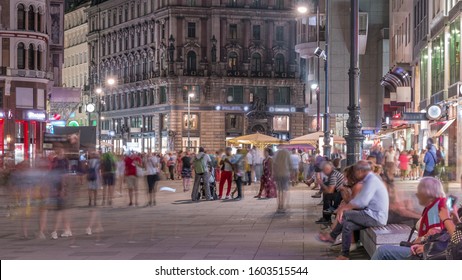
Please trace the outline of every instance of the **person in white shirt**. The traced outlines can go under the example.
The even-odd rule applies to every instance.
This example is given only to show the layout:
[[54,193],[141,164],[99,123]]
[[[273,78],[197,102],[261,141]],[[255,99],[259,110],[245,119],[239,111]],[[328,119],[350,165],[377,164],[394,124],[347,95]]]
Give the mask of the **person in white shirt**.
[[155,187],[159,179],[158,173],[159,169],[160,162],[159,158],[155,155],[151,154],[151,152],[149,152],[145,159],[145,165],[147,178],[148,194],[148,202],[147,206],[151,206],[156,205],[155,195],[156,191]]
[[303,170],[303,180],[307,179],[309,175],[310,161],[308,153],[307,153],[304,151],[302,151],[301,154],[301,159]]
[[246,157],[246,161],[248,165],[248,169],[246,171],[246,183],[249,185],[251,185],[252,181],[253,163],[253,156],[251,152],[251,149],[248,149],[247,152]]
[[293,186],[295,186],[298,182],[298,176],[300,163],[301,159],[299,154],[298,154],[296,148],[292,149],[292,154],[290,155],[291,167],[291,181]]
[[258,181],[260,181],[260,179],[262,175],[262,170],[263,156],[260,150],[258,150],[255,146],[252,148],[253,162],[255,174],[255,178],[256,176],[255,182]]

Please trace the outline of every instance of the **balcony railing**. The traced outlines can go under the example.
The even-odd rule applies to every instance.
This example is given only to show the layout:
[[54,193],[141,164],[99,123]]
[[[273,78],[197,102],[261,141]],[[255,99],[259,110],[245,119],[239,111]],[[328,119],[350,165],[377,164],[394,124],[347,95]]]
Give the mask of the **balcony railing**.
[[14,69],[6,67],[0,67],[0,76],[21,77],[33,78],[37,78],[53,80],[54,77],[52,72],[41,71],[37,70],[19,69]]

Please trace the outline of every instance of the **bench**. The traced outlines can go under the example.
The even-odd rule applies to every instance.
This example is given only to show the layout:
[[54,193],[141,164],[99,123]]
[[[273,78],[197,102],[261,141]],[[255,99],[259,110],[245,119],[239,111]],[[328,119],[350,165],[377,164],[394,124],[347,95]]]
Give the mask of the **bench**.
[[399,245],[403,241],[407,241],[412,229],[408,225],[402,224],[389,224],[389,225],[377,227],[373,227],[361,230],[360,234],[360,238],[361,242],[369,255],[372,256],[375,252],[378,247],[382,245]]

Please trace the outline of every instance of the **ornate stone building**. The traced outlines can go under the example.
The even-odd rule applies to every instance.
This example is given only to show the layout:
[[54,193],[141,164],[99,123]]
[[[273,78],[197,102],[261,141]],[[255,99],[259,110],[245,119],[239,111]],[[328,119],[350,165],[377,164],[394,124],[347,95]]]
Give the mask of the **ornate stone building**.
[[[295,52],[296,32],[293,1],[265,0],[226,0],[168,1],[144,0],[124,1],[120,0],[106,1],[94,0],[88,11],[89,31],[88,37],[90,70],[90,84],[93,88],[103,86],[103,95],[95,98],[95,103],[101,104],[102,116],[102,137],[104,141],[112,142],[116,151],[120,151],[125,144],[129,149],[164,151],[185,149],[188,145],[188,98],[190,98],[190,134],[192,147],[204,146],[210,151],[224,147],[226,138],[233,137],[258,131],[285,139],[308,133],[304,125],[306,117],[304,87],[300,78],[299,59]],[[115,78],[117,82],[113,87],[106,84],[107,78]]]
[[[85,10],[90,6],[91,1],[78,0],[67,2],[68,6],[65,11],[64,40],[64,54],[63,77],[63,86],[79,88],[88,92],[89,88],[89,84],[88,73],[89,69],[88,58],[89,57],[88,50],[87,36],[88,32],[88,24],[87,15]],[[84,105],[89,98],[84,98],[67,120],[67,125],[89,125],[89,119],[85,111]]]
[[46,111],[47,97],[53,85],[60,85],[61,79],[61,67],[63,59],[63,44],[64,0],[0,0],[0,151],[2,159],[6,156],[15,158],[17,163],[28,158],[32,158],[42,150],[43,134],[47,117]]

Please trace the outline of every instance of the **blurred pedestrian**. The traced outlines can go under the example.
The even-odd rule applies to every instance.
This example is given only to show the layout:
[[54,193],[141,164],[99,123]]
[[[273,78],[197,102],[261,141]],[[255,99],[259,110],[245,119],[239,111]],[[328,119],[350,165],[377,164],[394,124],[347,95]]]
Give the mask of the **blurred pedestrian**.
[[228,146],[225,151],[225,155],[222,157],[221,162],[221,179],[219,185],[219,190],[218,199],[222,199],[223,197],[223,191],[225,183],[227,183],[227,188],[226,195],[223,199],[230,199],[230,195],[232,182],[233,172],[233,166],[231,162],[232,156],[232,149]]
[[190,188],[190,183],[192,175],[191,163],[191,159],[190,155],[188,151],[186,151],[182,157],[182,167],[181,174],[183,181],[183,190],[184,192],[188,192]]
[[273,150],[270,148],[266,148],[264,151],[265,158],[263,162],[263,174],[261,178],[260,187],[259,193],[254,197],[257,198],[262,198],[263,196],[263,192],[265,193],[264,197],[267,198],[276,198],[277,196],[276,184],[273,177]]
[[399,163],[400,174],[401,178],[403,181],[407,178],[408,174],[409,164],[409,156],[405,150],[403,150],[400,154],[398,159]]
[[115,177],[117,166],[116,160],[114,155],[110,152],[105,152],[101,157],[101,165],[100,163],[101,169],[102,181],[103,193],[103,197],[102,206],[106,205],[106,201],[109,206],[112,206],[113,195],[114,193]]
[[148,194],[148,201],[147,206],[152,206],[156,205],[156,185],[159,180],[159,175],[158,175],[160,163],[158,158],[150,152],[146,155],[144,166],[145,164],[147,178]]
[[64,230],[60,237],[71,237],[72,235],[70,222],[67,211],[68,194],[67,193],[68,191],[64,182],[64,178],[68,172],[69,164],[68,160],[65,156],[63,148],[57,148],[55,155],[52,159],[51,162],[50,179],[52,183],[51,190],[52,195],[54,203],[55,203],[56,215],[55,223],[53,232],[51,234],[51,239],[58,239],[58,229],[63,225]]
[[97,206],[97,193],[98,189],[100,186],[100,160],[97,153],[96,152],[92,152],[89,157],[87,172],[88,190],[89,201],[88,206],[92,206],[92,198],[93,200],[93,206]]
[[291,161],[290,152],[285,149],[280,149],[276,154],[274,158],[273,165],[273,177],[276,183],[278,191],[277,198],[278,196],[278,207],[277,212],[282,213],[286,212],[286,209],[289,197],[288,194],[290,177],[291,173]]
[[177,179],[180,180],[182,179],[182,174],[181,176],[182,168],[182,161],[183,153],[184,152],[180,151],[177,153],[176,160],[176,171]]
[[200,189],[200,181],[202,180],[204,185],[206,198],[208,200],[213,200],[210,189],[209,184],[209,166],[211,162],[210,156],[205,153],[205,149],[203,147],[199,147],[199,152],[195,156],[193,160],[193,165],[195,173],[194,183],[193,188],[191,195],[192,201],[197,201],[199,196],[198,196]]
[[[138,190],[137,179],[138,181],[137,174],[137,167],[140,167],[142,164],[141,160],[135,153],[131,153],[131,154],[126,156],[124,160],[125,164],[125,179],[129,194],[129,206],[134,206],[132,205],[138,206]],[[134,202],[135,204],[132,203]]]
[[299,168],[301,159],[300,156],[295,148],[292,149],[292,154],[290,155],[291,165],[290,163],[291,173],[291,178],[292,186],[296,186],[294,185],[298,184],[298,180]]

